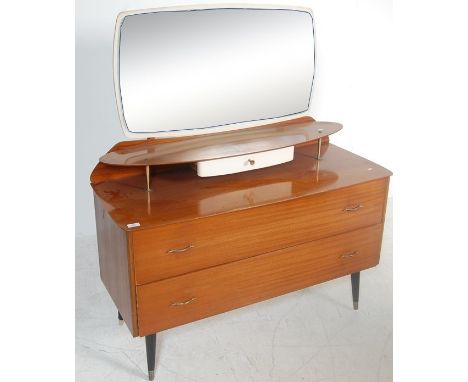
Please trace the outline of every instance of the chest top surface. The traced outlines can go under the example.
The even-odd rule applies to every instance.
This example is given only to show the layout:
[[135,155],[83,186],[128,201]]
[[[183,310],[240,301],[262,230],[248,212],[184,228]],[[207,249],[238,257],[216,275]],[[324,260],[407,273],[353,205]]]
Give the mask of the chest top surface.
[[[92,184],[95,194],[116,224],[125,230],[138,230],[220,214],[260,206],[334,190],[391,176],[390,171],[368,160],[331,144],[321,160],[315,159],[313,148],[306,146],[296,148],[294,160],[284,164],[254,171],[209,178],[200,178],[188,164],[160,172],[156,166],[152,177],[151,192],[145,190],[145,177],[141,175],[130,176],[115,180],[111,180]],[[134,228],[128,228],[127,224],[140,223]]]

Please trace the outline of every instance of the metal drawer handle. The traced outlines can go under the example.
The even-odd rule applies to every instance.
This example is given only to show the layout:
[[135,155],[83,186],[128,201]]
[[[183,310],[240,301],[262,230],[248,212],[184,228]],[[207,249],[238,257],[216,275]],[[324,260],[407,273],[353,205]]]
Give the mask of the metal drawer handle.
[[255,160],[251,159],[248,159],[248,163],[251,165],[255,165]]
[[340,258],[343,259],[353,257],[359,254],[359,252],[357,251],[352,251],[354,252],[347,253],[340,255]]
[[346,207],[346,208],[342,210],[345,212],[354,212],[364,207],[362,204],[356,204],[356,205],[350,207]]
[[191,298],[191,299],[181,302],[177,302],[171,303],[171,306],[182,306],[187,305],[191,303],[197,299],[194,297]]
[[188,244],[188,245],[182,248],[176,249],[171,249],[166,252],[170,254],[176,253],[179,253],[184,252],[194,247],[194,245],[190,244]]

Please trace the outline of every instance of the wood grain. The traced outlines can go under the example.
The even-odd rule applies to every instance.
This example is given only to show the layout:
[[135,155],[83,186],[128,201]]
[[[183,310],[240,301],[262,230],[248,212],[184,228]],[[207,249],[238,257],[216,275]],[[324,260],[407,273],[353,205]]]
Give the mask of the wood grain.
[[[145,166],[122,166],[110,165],[99,162],[95,167],[90,177],[91,184],[97,184],[108,181],[114,181],[123,180],[129,177],[145,177]],[[166,165],[150,166],[150,170],[152,174],[160,174],[164,172],[171,171],[173,172],[182,169],[188,170],[190,166],[186,164],[172,164],[170,165]],[[318,141],[316,140],[296,145],[296,148],[303,147],[308,147],[307,151],[310,156],[315,158],[318,154]],[[140,144],[144,141],[126,141],[120,142],[109,150],[112,151],[131,146]],[[325,137],[322,139],[321,150],[321,156],[325,155],[328,149],[329,141],[329,137]]]
[[[389,177],[391,172],[377,164],[330,144],[325,156],[319,161],[315,160],[316,146],[308,146],[296,148],[295,159],[289,163],[243,173],[207,178],[199,178],[193,169],[187,166],[170,169],[152,175],[151,192],[146,191],[146,180],[144,174],[92,184],[95,193],[104,203],[104,207],[118,226],[125,230],[136,231],[179,222],[188,221],[204,217],[271,204],[317,194]],[[126,225],[135,222],[141,223],[139,227],[130,229]]]
[[[384,212],[383,207],[387,189],[387,178],[370,182],[333,191],[264,206],[193,220],[188,222],[172,224],[152,229],[133,232],[133,249],[135,265],[135,279],[137,284],[142,284],[253,256],[367,226],[383,222]],[[356,211],[346,212],[344,208],[360,206]],[[276,184],[272,192],[281,193]],[[183,252],[167,253],[171,250],[183,250]]]
[[[294,161],[264,169],[219,177],[201,178],[187,165],[153,166],[152,192],[146,192],[144,167],[123,167],[98,164],[91,177],[95,198],[101,277],[108,291],[134,336],[148,334],[259,301],[370,267],[378,263],[390,172],[381,166],[324,141],[322,161],[317,160],[317,142],[296,148]],[[189,251],[168,255],[167,250],[181,248],[189,244],[194,245]],[[120,142],[112,149],[135,146],[142,142]],[[338,260],[339,254],[358,251],[360,255]],[[345,213],[343,208],[364,205],[355,212]],[[171,306],[174,302],[185,302],[193,297],[197,299],[187,305]],[[139,227],[129,228],[126,224],[139,222]]]
[[155,140],[148,140],[146,144],[132,146],[109,152],[100,158],[100,162],[111,165],[130,166],[163,165],[181,163],[189,163],[224,158],[261,152],[297,145],[331,135],[342,129],[342,125],[334,122],[318,122],[309,117],[303,117],[282,122],[232,131],[194,136],[189,139],[172,142],[159,143]]
[[[106,181],[122,179],[131,176],[145,176],[145,168],[142,166],[124,166],[110,165],[100,162],[99,162],[94,169],[90,177],[91,184],[97,184]],[[114,145],[108,152],[116,152],[131,148],[142,147],[148,144],[148,140],[153,144],[157,145],[169,142],[175,142],[190,139],[190,137],[176,137],[172,138],[159,138],[157,139],[151,138],[143,140],[139,140],[121,141]],[[187,167],[187,165],[173,165],[152,166],[151,171],[159,174],[160,173],[169,170],[175,171],[181,167]],[[326,152],[330,138],[327,136],[322,138],[322,155]],[[296,147],[311,146],[317,147],[318,140],[314,140],[296,145]],[[298,118],[298,120],[308,121],[310,118]],[[317,149],[313,150],[313,155],[317,157]],[[310,121],[315,121],[311,116]]]
[[95,212],[98,246],[100,275],[103,283],[108,291],[116,306],[133,336],[137,336],[138,331],[137,324],[137,316],[135,296],[135,285],[133,277],[133,260],[131,257],[131,249],[127,237],[127,233],[121,229],[112,221],[99,200],[95,196]]
[[152,283],[137,287],[139,335],[143,336],[277,296],[368,268],[378,264],[382,234],[382,223],[370,227],[311,242],[227,264]]

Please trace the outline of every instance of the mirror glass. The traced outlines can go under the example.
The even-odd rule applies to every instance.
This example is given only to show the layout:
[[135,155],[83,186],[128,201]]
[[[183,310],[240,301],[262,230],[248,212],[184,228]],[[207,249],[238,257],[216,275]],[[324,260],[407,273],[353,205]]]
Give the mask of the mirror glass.
[[175,11],[160,11],[129,15],[124,17],[117,35],[118,47],[115,64],[118,102],[122,121],[128,131],[135,133],[150,133],[184,131],[188,134],[197,129],[204,129],[204,133],[220,131],[233,124],[290,116],[308,111],[314,72],[314,39],[312,15],[308,12],[296,10],[262,9],[243,9],[214,9]]

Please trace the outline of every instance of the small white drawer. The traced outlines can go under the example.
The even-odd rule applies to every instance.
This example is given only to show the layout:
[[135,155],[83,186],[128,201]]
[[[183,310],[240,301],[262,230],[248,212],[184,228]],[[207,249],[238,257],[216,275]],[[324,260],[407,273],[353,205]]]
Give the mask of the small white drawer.
[[280,164],[293,160],[294,156],[294,146],[251,154],[243,155],[232,157],[211,160],[196,162],[197,174],[201,177],[217,176],[253,170]]

